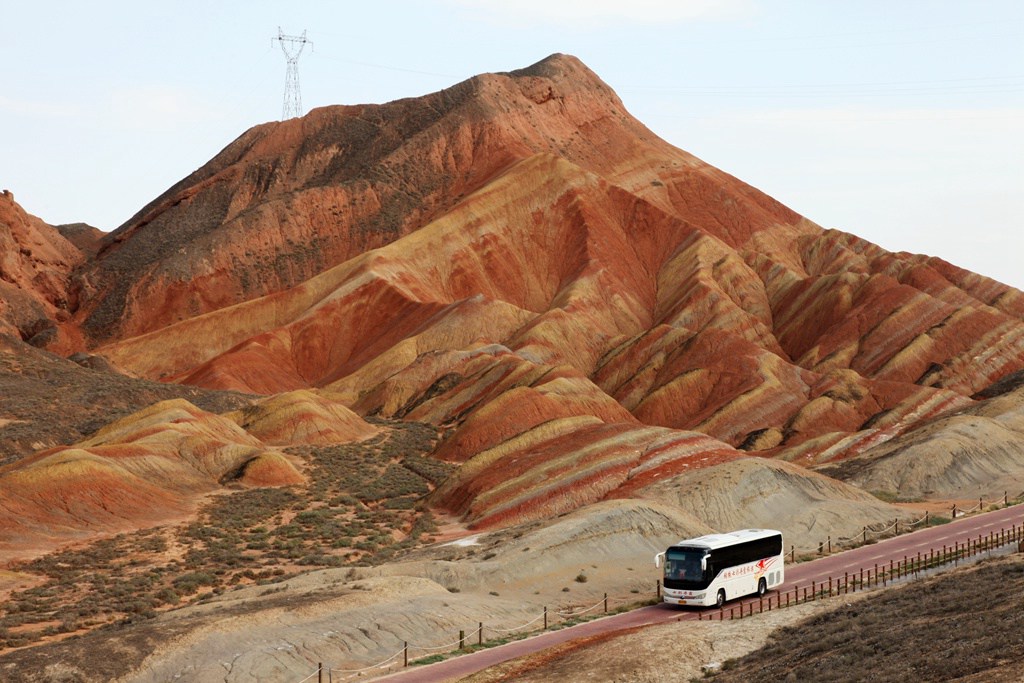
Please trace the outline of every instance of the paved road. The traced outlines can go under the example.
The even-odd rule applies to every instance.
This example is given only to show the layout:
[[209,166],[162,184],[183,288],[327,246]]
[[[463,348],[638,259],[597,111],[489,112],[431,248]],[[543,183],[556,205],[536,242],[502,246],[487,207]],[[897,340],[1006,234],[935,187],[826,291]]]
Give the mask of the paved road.
[[[979,536],[1024,525],[1024,506],[1019,505],[988,513],[962,518],[941,526],[932,527],[800,564],[787,566],[785,583],[776,596],[796,588],[810,587],[812,581],[820,585],[831,577],[836,585],[846,572],[859,575],[861,569],[873,571],[876,564],[888,567],[889,561],[900,562],[906,557],[917,557],[918,552],[923,553],[977,540]],[[545,632],[529,638],[429,665],[412,668],[376,680],[380,682],[421,683],[436,683],[460,678],[502,662],[534,653],[561,643],[589,636],[675,620],[696,620],[698,616],[719,615],[716,610],[691,610],[662,605],[654,605],[555,631]],[[741,602],[732,602],[726,606],[726,619],[730,607],[738,610]]]

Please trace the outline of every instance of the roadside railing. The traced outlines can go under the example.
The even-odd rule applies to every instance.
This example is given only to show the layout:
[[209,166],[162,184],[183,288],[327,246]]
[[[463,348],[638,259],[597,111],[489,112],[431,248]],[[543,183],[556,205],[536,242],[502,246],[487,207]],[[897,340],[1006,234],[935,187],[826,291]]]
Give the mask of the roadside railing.
[[[951,546],[944,544],[940,547],[918,552],[916,556],[907,555],[901,560],[890,560],[888,564],[878,562],[869,567],[860,566],[856,571],[844,571],[843,576],[829,576],[825,579],[811,581],[809,585],[796,585],[785,592],[745,601],[730,607],[727,615],[724,607],[706,616],[710,620],[722,620],[748,617],[775,609],[784,608],[831,597],[865,590],[908,578],[914,578],[929,570],[948,565],[955,565],[986,552],[1016,543],[1019,549],[1024,550],[1024,525],[1018,526],[1013,524],[1010,529],[1004,528],[962,543],[957,541]],[[698,611],[698,620],[704,620],[706,614]]]
[[[538,616],[513,628],[502,628],[478,622],[474,629],[459,631],[458,638],[438,645],[428,645],[405,641],[402,647],[389,656],[376,663],[360,668],[345,668],[326,666],[319,662],[317,668],[299,683],[316,680],[320,683],[340,683],[366,677],[384,675],[412,665],[436,661],[450,654],[470,652],[500,645],[538,633],[574,625],[588,619],[623,611],[645,604],[649,604],[655,600],[642,601],[635,592],[628,597],[611,597],[605,592],[601,599],[586,607],[568,606],[562,609],[549,610],[545,605]],[[661,598],[661,586],[658,580],[654,587],[656,600]],[[609,611],[617,602],[619,607]]]
[[911,522],[895,518],[892,523],[863,526],[861,532],[849,536],[832,538],[830,535],[816,546],[804,547],[790,546],[789,557],[791,564],[801,559],[808,560],[835,552],[849,550],[885,538],[889,538],[913,531],[920,526],[929,526],[936,523],[943,523],[968,515],[988,511],[993,508],[1009,506],[1008,491],[1001,497],[988,502],[979,497],[978,504],[968,508],[962,508],[955,504],[950,508],[950,519],[934,516],[927,510],[921,518]]

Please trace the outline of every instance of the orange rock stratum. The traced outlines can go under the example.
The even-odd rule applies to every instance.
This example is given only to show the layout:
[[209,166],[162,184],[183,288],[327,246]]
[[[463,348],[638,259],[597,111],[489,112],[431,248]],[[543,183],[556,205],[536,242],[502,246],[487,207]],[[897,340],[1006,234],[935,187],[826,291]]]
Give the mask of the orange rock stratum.
[[[225,417],[187,412],[203,426],[204,457],[183,461],[173,455],[180,428],[132,438],[134,445],[154,438],[160,460],[135,461],[120,441],[92,441],[37,455],[2,475],[41,482],[94,470],[105,480],[138,478],[169,496],[167,484],[153,484],[151,473],[175,471],[176,486],[198,491],[251,460],[251,483],[286,483],[299,475],[273,447],[362,439],[376,432],[360,415],[424,421],[445,430],[434,456],[462,465],[431,500],[476,526],[496,526],[558,514],[604,498],[663,495],[667,482],[692,481],[693,471],[736,461],[751,453],[828,468],[893,440],[924,422],[975,406],[978,392],[1024,368],[1024,293],[932,257],[889,252],[847,233],[823,229],[756,189],[658,138],[629,114],[613,91],[573,56],[554,55],[524,70],[475,77],[434,94],[382,104],[319,108],[298,119],[255,126],[104,239],[94,255],[61,241],[20,211],[0,202],[0,219],[17,241],[35,240],[34,262],[4,251],[5,285],[26,293],[22,304],[53,318],[51,348],[64,352],[86,347],[126,373],[150,379],[272,396]],[[31,494],[16,505],[47,505],[44,493]],[[40,262],[53,263],[53,282],[38,276]],[[19,325],[9,312],[0,322],[8,332]]]

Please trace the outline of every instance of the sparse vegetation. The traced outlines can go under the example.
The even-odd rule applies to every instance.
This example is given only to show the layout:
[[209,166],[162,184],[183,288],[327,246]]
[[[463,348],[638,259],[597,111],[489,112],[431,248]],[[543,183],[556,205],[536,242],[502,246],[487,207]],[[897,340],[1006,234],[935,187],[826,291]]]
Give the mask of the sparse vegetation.
[[417,423],[383,422],[389,429],[367,442],[321,447],[302,447],[291,450],[306,463],[308,487],[245,489],[214,497],[191,523],[122,534],[78,548],[57,552],[17,566],[17,570],[41,576],[41,585],[14,592],[0,608],[0,649],[20,647],[48,637],[119,622],[126,623],[154,617],[158,611],[208,599],[238,586],[277,583],[305,570],[322,567],[359,566],[383,562],[422,543],[436,527],[428,510],[419,503],[454,468],[426,457],[436,439],[434,428]]
[[952,575],[944,575],[894,590],[886,591],[775,632],[767,646],[726,665],[716,681],[809,680],[838,683],[862,681],[868,671],[874,680],[983,680],[990,673],[1017,659],[1024,648],[1024,613],[1018,608],[1019,597],[1024,590],[1024,564],[1018,556],[985,562]]
[[884,502],[895,504],[908,503],[920,503],[926,500],[918,496],[913,496],[901,495],[897,492],[882,490],[873,490],[869,492],[875,497]]

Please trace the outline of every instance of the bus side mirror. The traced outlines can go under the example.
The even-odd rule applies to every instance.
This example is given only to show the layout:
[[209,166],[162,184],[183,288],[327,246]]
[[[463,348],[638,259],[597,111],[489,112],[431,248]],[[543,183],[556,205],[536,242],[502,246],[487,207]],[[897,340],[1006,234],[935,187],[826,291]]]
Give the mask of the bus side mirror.
[[707,558],[708,557],[704,556],[701,559],[701,567],[702,573],[707,571]]
[[655,555],[654,559],[656,568],[660,568],[662,559],[665,555],[664,551]]

